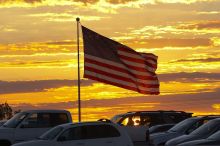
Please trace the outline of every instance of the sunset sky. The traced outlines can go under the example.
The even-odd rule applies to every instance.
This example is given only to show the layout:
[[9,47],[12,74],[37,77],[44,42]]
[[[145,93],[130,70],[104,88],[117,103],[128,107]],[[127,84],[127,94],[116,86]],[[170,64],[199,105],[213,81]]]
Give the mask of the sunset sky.
[[160,82],[160,95],[146,95],[90,80],[83,78],[83,52],[82,39],[80,39],[81,79],[82,120],[93,120],[105,117],[109,118],[116,114],[123,113],[128,111],[149,110],[182,110],[192,112],[196,114],[220,114],[220,0],[0,0],[0,99],[1,103],[7,102],[13,106],[14,110],[23,109],[66,109],[72,112],[73,120],[77,122],[77,57],[76,34],[76,17],[80,17],[81,24],[105,36],[120,42],[140,52],[153,53],[158,56],[158,67],[157,72]]

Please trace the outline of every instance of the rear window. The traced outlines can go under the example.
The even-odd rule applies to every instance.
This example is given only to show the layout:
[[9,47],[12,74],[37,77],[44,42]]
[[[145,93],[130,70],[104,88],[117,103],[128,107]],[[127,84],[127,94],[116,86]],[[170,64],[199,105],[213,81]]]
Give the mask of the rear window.
[[120,135],[119,131],[114,127],[110,125],[87,125],[85,126],[81,126],[72,128],[65,131],[60,137],[65,141],[74,140],[89,139],[106,138],[115,137],[119,137]]
[[23,121],[22,128],[43,128],[52,127],[62,124],[70,122],[68,120],[68,116],[64,113],[33,113],[35,114],[31,114],[24,122]]

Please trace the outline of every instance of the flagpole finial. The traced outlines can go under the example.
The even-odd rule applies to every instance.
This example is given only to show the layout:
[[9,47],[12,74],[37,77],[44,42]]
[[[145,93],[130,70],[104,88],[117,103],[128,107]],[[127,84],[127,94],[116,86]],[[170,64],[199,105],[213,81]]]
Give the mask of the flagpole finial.
[[79,22],[80,20],[79,16],[78,18],[77,16],[76,21]]

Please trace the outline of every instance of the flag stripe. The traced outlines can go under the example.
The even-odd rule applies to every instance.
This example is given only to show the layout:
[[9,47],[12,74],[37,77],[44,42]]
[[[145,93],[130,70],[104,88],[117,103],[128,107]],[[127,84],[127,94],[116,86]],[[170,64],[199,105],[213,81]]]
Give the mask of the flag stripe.
[[126,62],[128,63],[126,64],[132,64],[134,66],[138,66],[144,68],[148,68],[146,69],[152,70],[152,72],[155,70],[156,66],[147,62],[143,60],[133,58],[121,55],[119,55],[120,59]]
[[158,88],[159,86],[158,82],[153,81],[149,82],[151,81],[146,82],[145,80],[145,82],[143,81],[139,82],[141,81],[136,81],[132,79],[134,78],[129,78],[113,74],[112,73],[111,70],[104,71],[94,68],[86,66],[85,65],[85,70],[96,73],[96,74],[100,74],[111,77],[112,78],[123,81],[124,82],[132,83],[137,84],[138,84],[138,86],[153,88]]
[[133,76],[129,73],[131,72],[126,71],[128,72],[121,72],[111,68],[97,64],[95,64],[87,62],[87,63],[84,64],[85,68],[87,67],[96,69],[107,72],[111,72],[112,74],[121,76],[122,77],[131,78],[132,80],[144,83],[144,82],[148,82],[152,84],[158,84],[157,78],[155,77],[151,77],[145,78],[147,77],[142,77],[142,76],[137,78],[136,76]]
[[154,66],[157,62],[156,60],[148,58],[147,59],[143,56],[145,55],[134,53],[130,53],[129,51],[129,53],[125,51],[119,50],[118,49],[118,54],[123,57],[125,57],[123,58],[129,60],[139,63],[147,63],[147,66],[149,63],[149,66],[154,67]]
[[85,72],[84,77],[92,79],[98,81],[105,83],[107,83],[120,87],[125,88],[130,90],[134,90],[141,93],[157,94],[159,93],[159,89],[157,88],[146,88],[142,87],[136,88],[138,87],[134,84],[122,81],[122,82],[114,78],[108,77],[110,76],[106,76],[102,74],[97,74],[93,72],[91,72],[87,70],[85,70]]
[[89,62],[90,63],[97,64],[97,65],[105,67],[114,69],[115,70],[120,72],[127,73],[133,76],[133,77],[137,77],[143,79],[157,79],[157,77],[155,76],[151,76],[153,75],[147,72],[140,72],[136,70],[132,70],[129,72],[127,67],[121,64],[111,61],[104,59],[94,56],[86,54],[84,55],[85,59],[85,63]]
[[145,68],[146,65],[149,66],[149,67],[154,69],[155,67],[156,69],[156,65],[146,61],[147,60],[141,59],[139,59],[130,57],[120,54],[119,53],[119,57],[124,60],[127,61],[136,63],[137,65],[141,65],[143,67],[144,66]]
[[157,62],[158,56],[155,55],[151,53],[141,53],[141,55],[147,59],[150,59],[155,61],[156,62]]

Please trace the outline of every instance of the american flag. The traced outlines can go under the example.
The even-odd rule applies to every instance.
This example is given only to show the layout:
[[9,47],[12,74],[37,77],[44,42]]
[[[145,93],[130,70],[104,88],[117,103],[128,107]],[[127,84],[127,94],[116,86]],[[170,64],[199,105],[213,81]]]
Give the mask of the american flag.
[[139,53],[128,47],[115,41],[110,39],[95,32],[83,26],[82,26],[84,49],[84,78],[92,79],[104,83],[109,84],[131,90],[136,91],[143,94],[159,94],[159,82],[157,76],[155,72],[157,68],[157,59],[158,57],[153,54],[149,53]]

